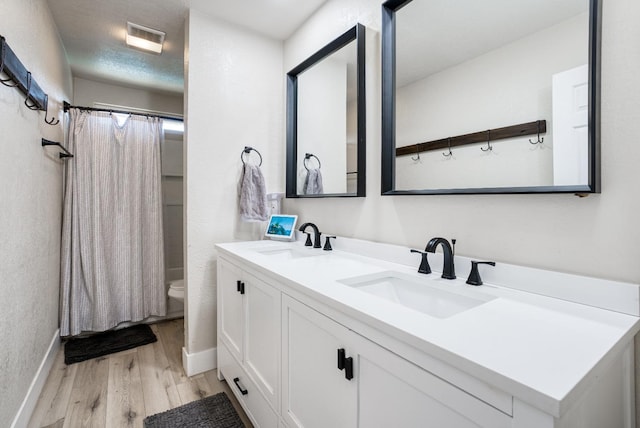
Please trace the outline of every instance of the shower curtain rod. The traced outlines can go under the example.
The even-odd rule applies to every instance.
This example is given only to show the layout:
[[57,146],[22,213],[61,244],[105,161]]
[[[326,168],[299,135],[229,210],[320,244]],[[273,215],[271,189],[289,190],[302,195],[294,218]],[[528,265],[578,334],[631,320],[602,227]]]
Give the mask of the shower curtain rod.
[[63,104],[63,108],[64,112],[68,112],[69,109],[74,108],[87,111],[99,111],[113,113],[124,114],[137,115],[155,118],[173,120],[180,121],[184,121],[182,117],[158,115],[154,114],[149,114],[119,110],[99,108],[79,106],[74,106],[69,103],[65,101]]

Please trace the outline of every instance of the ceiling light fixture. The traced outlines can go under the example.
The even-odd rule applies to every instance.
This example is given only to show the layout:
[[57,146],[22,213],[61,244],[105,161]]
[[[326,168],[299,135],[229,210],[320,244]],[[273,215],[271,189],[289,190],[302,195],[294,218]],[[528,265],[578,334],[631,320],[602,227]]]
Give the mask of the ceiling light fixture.
[[158,54],[161,54],[164,40],[167,33],[127,21],[127,32],[125,41],[126,41],[127,46]]

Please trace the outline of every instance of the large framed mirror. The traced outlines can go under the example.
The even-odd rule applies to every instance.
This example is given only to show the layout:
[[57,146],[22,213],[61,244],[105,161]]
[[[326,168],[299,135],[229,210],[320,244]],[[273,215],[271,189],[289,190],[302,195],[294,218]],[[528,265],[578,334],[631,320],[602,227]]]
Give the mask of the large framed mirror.
[[365,197],[366,158],[365,41],[365,26],[357,24],[287,73],[287,113],[286,198]]
[[599,71],[601,6],[599,0],[483,0],[389,0],[382,4],[382,195],[518,193],[599,193]]

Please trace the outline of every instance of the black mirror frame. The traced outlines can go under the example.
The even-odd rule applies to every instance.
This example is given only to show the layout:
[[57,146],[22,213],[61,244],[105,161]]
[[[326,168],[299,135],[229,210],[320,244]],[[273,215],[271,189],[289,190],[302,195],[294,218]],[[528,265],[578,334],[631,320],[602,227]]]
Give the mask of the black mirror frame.
[[[355,26],[325,46],[287,73],[287,114],[286,137],[287,142],[286,149],[286,198],[356,197],[366,197],[366,112],[365,79],[365,27],[361,24],[356,24]],[[296,161],[298,152],[297,147],[297,115],[298,75],[354,40],[356,41],[357,63],[357,179],[356,193],[342,193],[311,195],[297,195],[297,168]]]
[[395,100],[396,70],[395,45],[396,39],[396,22],[395,13],[413,0],[388,0],[382,4],[382,31],[381,35],[382,75],[382,135],[381,195],[434,195],[457,194],[524,194],[547,193],[572,193],[580,195],[600,192],[600,76],[601,34],[601,0],[590,0],[589,13],[589,47],[588,130],[589,146],[588,169],[588,185],[480,188],[435,189],[411,190],[395,190],[395,141],[396,137],[395,118],[396,111]]

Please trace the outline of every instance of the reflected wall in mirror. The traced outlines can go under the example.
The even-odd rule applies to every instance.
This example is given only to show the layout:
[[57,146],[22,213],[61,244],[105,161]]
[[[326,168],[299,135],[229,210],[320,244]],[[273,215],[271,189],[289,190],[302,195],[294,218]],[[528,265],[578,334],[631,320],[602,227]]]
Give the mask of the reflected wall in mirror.
[[287,163],[286,194],[288,198],[312,197],[365,196],[365,85],[364,61],[365,57],[365,27],[358,24],[287,73]]
[[391,0],[384,3],[382,45],[383,77],[382,194],[523,193],[599,193],[598,125],[599,35],[600,7],[597,0],[484,0]]

